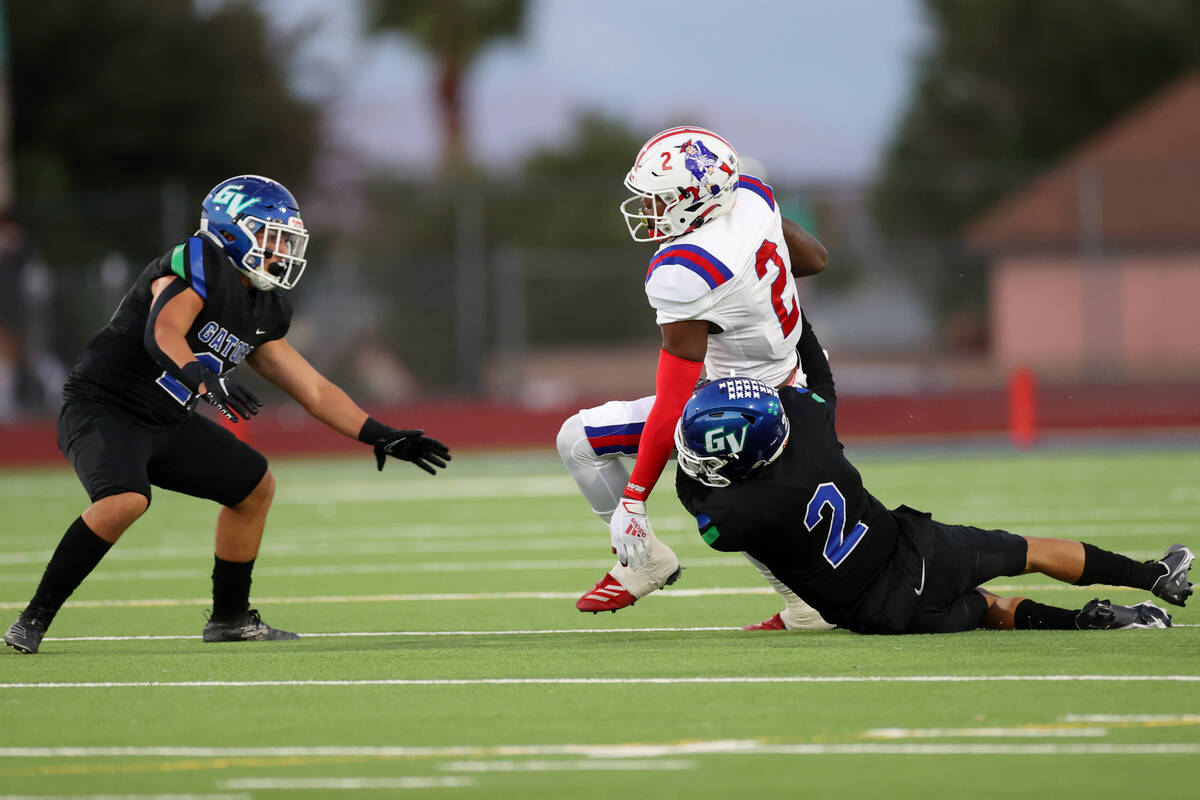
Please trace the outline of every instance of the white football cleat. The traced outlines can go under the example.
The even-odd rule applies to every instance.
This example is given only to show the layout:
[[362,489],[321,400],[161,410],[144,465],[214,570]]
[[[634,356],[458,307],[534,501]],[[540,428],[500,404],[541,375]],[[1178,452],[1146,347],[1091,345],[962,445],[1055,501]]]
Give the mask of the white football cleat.
[[582,612],[616,611],[631,605],[637,600],[665,586],[675,583],[681,575],[682,570],[677,557],[671,549],[651,533],[650,540],[650,558],[646,566],[636,571],[618,563],[591,589],[577,600],[576,607]]

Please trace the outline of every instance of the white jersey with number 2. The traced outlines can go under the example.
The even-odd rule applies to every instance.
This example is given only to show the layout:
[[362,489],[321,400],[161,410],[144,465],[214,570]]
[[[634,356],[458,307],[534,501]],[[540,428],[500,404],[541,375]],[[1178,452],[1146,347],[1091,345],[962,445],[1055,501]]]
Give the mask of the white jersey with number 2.
[[744,175],[740,177],[735,205],[729,212],[695,230],[664,243],[651,260],[644,288],[660,324],[689,320],[703,320],[715,324],[722,332],[710,333],[704,371],[709,379],[733,375],[755,378],[775,387],[792,382],[803,386],[804,375],[798,374],[797,344],[802,330],[801,313],[779,212],[771,188],[758,179]]

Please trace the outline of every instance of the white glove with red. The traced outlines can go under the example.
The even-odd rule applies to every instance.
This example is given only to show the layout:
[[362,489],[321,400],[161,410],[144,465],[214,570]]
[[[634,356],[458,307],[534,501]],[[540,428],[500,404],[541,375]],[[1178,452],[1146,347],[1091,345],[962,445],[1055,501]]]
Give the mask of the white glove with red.
[[645,502],[622,496],[610,522],[610,537],[613,549],[622,565],[636,570],[648,562],[650,554],[650,536],[652,532],[651,525],[646,515]]

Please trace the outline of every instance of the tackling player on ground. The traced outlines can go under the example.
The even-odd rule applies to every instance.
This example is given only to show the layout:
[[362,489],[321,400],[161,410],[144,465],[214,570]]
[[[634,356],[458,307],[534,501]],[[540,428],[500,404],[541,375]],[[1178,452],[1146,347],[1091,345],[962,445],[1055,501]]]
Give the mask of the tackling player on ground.
[[1141,562],[1077,541],[1019,536],[1005,531],[944,524],[904,505],[889,511],[863,487],[860,474],[845,457],[834,425],[834,383],[812,331],[806,324],[801,349],[809,369],[807,389],[787,387],[780,390],[750,378],[722,378],[699,389],[687,403],[674,435],[678,453],[677,494],[697,522],[702,539],[717,551],[747,551],[833,624],[861,633],[947,633],[983,627],[998,629],[1113,629],[1170,627],[1170,616],[1149,601],[1126,607],[1095,598],[1080,609],[1062,609],[1019,597],[1000,597],[980,587],[992,578],[1038,572],[1074,585],[1104,584],[1144,589],[1174,605],[1183,606],[1193,590],[1187,576],[1194,556],[1184,545],[1171,545],[1160,560]]
[[244,360],[331,429],[373,447],[379,470],[389,455],[413,462],[432,475],[451,458],[447,447],[417,430],[396,430],[368,416],[344,391],[319,374],[285,339],[293,314],[285,292],[295,286],[304,271],[308,236],[294,198],[279,182],[245,174],[219,183],[203,201],[200,230],[149,265],[136,281],[105,328],[88,344],[63,389],[64,403],[58,422],[58,443],[90,496],[91,505],[70,525],[51,558],[31,602],[5,634],[5,644],[23,653],[35,653],[60,607],[150,503],[151,485],[218,502],[213,578],[213,609],[202,631],[204,642],[295,639],[298,635],[268,626],[249,605],[251,578],[275,484],[264,457],[221,426],[193,411],[199,400],[209,403],[233,423],[257,414],[262,402],[230,374]]
[[[712,378],[733,374],[751,375],[773,386],[804,385],[805,373],[796,351],[802,318],[793,278],[821,273],[828,259],[824,247],[797,224],[781,216],[770,187],[757,178],[739,173],[737,152],[722,137],[698,127],[678,127],[657,133],[640,150],[624,185],[634,194],[620,207],[634,241],[659,243],[645,277],[645,290],[663,335],[653,396],[633,401],[615,401],[577,413],[564,422],[557,439],[559,454],[593,510],[610,526],[610,540],[619,562],[576,603],[581,611],[616,611],[676,580],[681,572],[675,552],[655,537],[644,506],[671,453],[673,431],[684,403],[703,373]],[[819,616],[751,557],[762,574],[786,598],[786,611],[759,625],[775,628],[828,627]],[[637,457],[631,475],[621,463],[620,456]]]

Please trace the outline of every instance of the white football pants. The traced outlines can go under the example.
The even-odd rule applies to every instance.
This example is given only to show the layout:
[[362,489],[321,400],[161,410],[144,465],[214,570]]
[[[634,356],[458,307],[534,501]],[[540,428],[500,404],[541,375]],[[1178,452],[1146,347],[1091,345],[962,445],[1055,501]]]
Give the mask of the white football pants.
[[[640,435],[654,401],[653,395],[632,401],[611,401],[599,406],[583,410],[564,421],[557,438],[557,448],[564,465],[577,484],[592,510],[607,526],[629,479],[629,473],[620,456],[636,457]],[[609,572],[638,599],[661,587],[678,566],[678,561],[671,549],[651,534],[651,562],[646,570],[636,572],[618,564]],[[787,629],[824,629],[832,627],[813,609],[773,575],[767,566],[745,554],[748,559],[786,602],[781,616]]]

